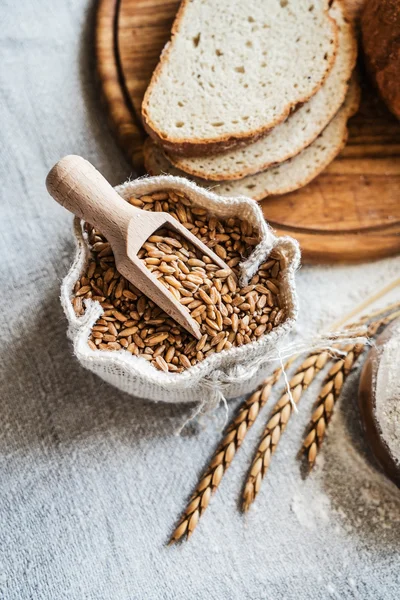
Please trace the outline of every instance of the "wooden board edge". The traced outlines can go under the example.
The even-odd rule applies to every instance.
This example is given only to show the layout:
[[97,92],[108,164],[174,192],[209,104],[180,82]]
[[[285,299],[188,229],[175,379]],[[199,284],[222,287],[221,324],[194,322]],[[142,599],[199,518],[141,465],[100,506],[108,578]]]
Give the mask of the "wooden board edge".
[[[97,73],[104,102],[110,124],[116,135],[119,144],[139,175],[145,173],[142,150],[145,134],[137,117],[125,84],[119,57],[118,34],[118,22],[122,0],[98,0],[96,18],[95,44]],[[308,232],[299,228],[292,228],[269,222],[279,235],[287,235],[295,237],[302,245],[303,263],[352,263],[378,259],[400,253],[400,231],[384,226],[378,231],[360,234],[356,232],[326,232],[322,230]],[[263,210],[263,202],[259,202]]]
[[280,236],[289,236],[294,238],[299,242],[302,255],[302,263],[307,264],[353,264],[377,260],[400,254],[400,227],[388,227],[375,231],[367,232],[353,232],[313,231],[312,237],[309,232],[290,228],[286,228],[268,221],[273,230]]
[[95,50],[96,68],[102,100],[105,106],[109,124],[129,161],[140,175],[144,173],[143,153],[142,149],[145,135],[141,127],[136,121],[133,109],[126,91],[119,63],[117,47],[117,31],[120,0],[98,0],[95,27]]

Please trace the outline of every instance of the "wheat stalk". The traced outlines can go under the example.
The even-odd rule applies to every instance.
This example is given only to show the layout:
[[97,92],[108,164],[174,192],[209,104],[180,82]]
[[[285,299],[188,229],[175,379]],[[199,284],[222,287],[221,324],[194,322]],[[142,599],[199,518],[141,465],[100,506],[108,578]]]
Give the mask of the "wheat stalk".
[[[342,391],[345,380],[355,365],[357,360],[364,350],[365,344],[350,344],[344,348],[346,356],[338,360],[333,364],[328,373],[324,382],[320,393],[307,430],[308,432],[303,442],[302,451],[306,457],[309,471],[313,468],[316,458],[324,439],[328,425],[331,419],[334,407]],[[397,311],[382,319],[377,320],[369,325],[367,332],[368,337],[374,337],[380,328],[386,325],[400,315],[400,311]]]
[[[242,510],[247,511],[257,495],[261,486],[261,482],[268,470],[271,458],[287,425],[294,408],[293,403],[297,405],[303,393],[317,374],[326,364],[330,356],[328,352],[324,351],[311,354],[300,366],[294,376],[289,382],[289,387],[292,399],[287,391],[281,397],[274,407],[269,420],[264,430],[261,441],[257,449],[246,480],[242,496]],[[339,395],[345,379],[364,348],[364,344],[355,343],[345,346],[346,357],[336,362],[329,371],[328,377],[321,393],[327,397],[327,408],[330,409],[332,401],[331,393],[333,389],[333,404]],[[310,456],[311,460],[317,449],[313,446],[314,440],[311,436],[315,435],[318,443],[318,435],[322,442],[325,431],[326,423],[323,419],[322,413],[318,416],[321,410],[318,406],[314,414],[318,422],[313,430],[314,434],[310,431],[307,441],[312,448]],[[400,314],[395,312],[369,325],[367,335],[373,337],[378,329]],[[347,329],[351,335],[352,329],[356,328],[368,321],[368,316],[364,316],[359,322],[349,325]],[[341,348],[337,344],[334,348]]]
[[364,344],[355,344],[346,346],[343,350],[347,356],[338,360],[333,364],[328,373],[324,382],[313,413],[311,419],[308,429],[308,433],[303,443],[303,451],[307,458],[309,469],[311,469],[315,462],[318,450],[321,445],[324,438],[327,426],[331,417],[334,406],[342,390],[344,382],[358,359],[364,348]]
[[[170,544],[178,541],[185,536],[189,538],[193,532],[202,514],[207,507],[211,496],[215,491],[238,450],[242,444],[247,433],[253,424],[261,409],[267,401],[270,395],[272,387],[278,382],[283,371],[282,367],[278,367],[259,387],[239,408],[234,419],[227,429],[223,439],[217,448],[206,470],[198,484],[170,539]],[[288,368],[293,360],[289,360],[283,368]]]
[[289,419],[294,408],[294,404],[298,403],[303,393],[308,387],[318,373],[326,364],[330,357],[329,351],[316,351],[307,357],[297,370],[295,374],[291,379],[288,386],[290,391],[286,391],[275,405],[262,435],[262,438],[254,457],[244,488],[242,499],[242,508],[246,512],[257,495],[261,486],[261,482],[268,469],[272,455],[275,451],[281,436],[287,425]]
[[[177,542],[185,537],[190,538],[202,514],[207,507],[211,496],[217,488],[222,478],[263,406],[267,401],[270,395],[272,387],[278,382],[283,372],[287,370],[299,356],[293,356],[286,363],[283,368],[277,368],[239,408],[234,419],[227,429],[223,439],[219,445],[179,521],[170,539],[170,544]],[[330,356],[327,351],[319,351],[311,354],[301,365],[292,379],[289,383],[293,400],[297,403],[302,393],[311,382],[319,371],[325,366]],[[279,414],[279,438],[285,427],[292,411],[292,407],[288,394],[284,394],[275,407],[269,424],[276,414]],[[358,323],[349,326],[349,329],[364,323],[372,316],[377,316],[390,309],[399,307],[398,303],[384,309],[376,311],[370,315],[362,318]],[[253,486],[253,501],[259,488],[262,477],[257,477],[258,487]],[[274,437],[275,444],[268,457],[276,449],[277,442]],[[249,501],[246,508],[252,503]],[[250,501],[250,495],[246,498]],[[273,435],[278,436],[278,432]],[[250,485],[248,491],[251,491]]]

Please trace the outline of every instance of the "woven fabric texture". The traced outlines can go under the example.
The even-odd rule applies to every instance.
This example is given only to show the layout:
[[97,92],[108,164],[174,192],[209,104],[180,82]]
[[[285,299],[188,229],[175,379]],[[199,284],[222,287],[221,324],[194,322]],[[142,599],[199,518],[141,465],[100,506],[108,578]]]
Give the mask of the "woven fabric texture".
[[[400,494],[376,471],[357,420],[357,374],[349,380],[337,410],[317,468],[310,478],[302,480],[296,455],[321,379],[310,389],[287,427],[253,510],[244,519],[237,508],[244,477],[263,426],[284,385],[279,386],[242,447],[188,544],[165,547],[175,522],[219,440],[224,409],[186,427],[179,437],[173,433],[191,415],[193,405],[150,402],[121,392],[81,366],[66,335],[67,323],[59,299],[61,282],[71,266],[76,251],[70,216],[47,195],[44,182],[47,172],[60,157],[72,153],[84,155],[115,185],[133,175],[108,128],[94,78],[93,39],[95,2],[84,0],[1,0],[0,5],[0,182],[0,307],[0,600],[276,600],[398,599],[399,584]],[[300,303],[299,317],[289,339],[295,341],[324,328],[400,274],[398,257],[368,264],[331,267],[303,267],[295,276]],[[229,403],[230,413],[237,406],[234,400]]]
[[278,345],[294,325],[298,313],[297,298],[295,290],[295,273],[299,265],[300,254],[297,242],[287,237],[277,238],[266,223],[258,205],[245,197],[223,198],[180,177],[160,176],[149,178],[143,178],[118,186],[117,190],[127,201],[132,194],[138,196],[168,189],[184,192],[193,204],[206,209],[218,217],[236,217],[249,221],[260,233],[260,241],[250,256],[240,264],[240,279],[243,286],[247,285],[250,278],[267,258],[272,249],[276,250],[285,261],[286,266],[281,273],[280,296],[287,315],[283,323],[253,343],[221,353],[215,354],[181,374],[166,374],[157,370],[146,361],[123,350],[117,352],[111,351],[91,350],[87,343],[91,328],[102,312],[97,302],[88,301],[84,316],[77,317],[72,307],[71,301],[74,285],[86,266],[88,259],[88,247],[81,225],[76,219],[74,228],[77,244],[77,250],[73,264],[61,287],[61,301],[69,323],[69,336],[73,343],[74,351],[81,364],[124,392],[151,400],[169,402],[200,402],[206,410],[216,408],[221,398],[234,398],[252,391],[264,378],[266,369],[278,356]]

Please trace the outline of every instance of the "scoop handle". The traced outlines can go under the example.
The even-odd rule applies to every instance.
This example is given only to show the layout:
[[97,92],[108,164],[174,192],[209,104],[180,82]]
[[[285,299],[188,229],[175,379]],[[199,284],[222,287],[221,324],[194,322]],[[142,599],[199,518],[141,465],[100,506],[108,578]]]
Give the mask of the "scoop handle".
[[135,212],[135,208],[124,201],[117,193],[105,178],[96,170],[94,166],[82,157],[74,155],[69,155],[58,161],[50,171],[46,179],[46,186],[49,193],[57,202],[78,217],[85,220],[103,233],[112,243],[112,238],[119,237],[125,233],[129,222]]

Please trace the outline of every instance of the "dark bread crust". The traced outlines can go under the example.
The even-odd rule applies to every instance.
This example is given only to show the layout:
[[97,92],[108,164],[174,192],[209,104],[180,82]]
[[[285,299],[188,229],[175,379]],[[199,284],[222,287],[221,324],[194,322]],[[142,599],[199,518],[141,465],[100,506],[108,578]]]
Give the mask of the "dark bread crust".
[[[323,163],[316,167],[312,175],[303,175],[303,179],[299,178],[296,182],[296,186],[291,185],[281,186],[279,191],[275,190],[274,194],[284,194],[304,186],[317,176],[339,153],[346,143],[348,135],[347,121],[358,110],[360,99],[360,89],[356,77],[352,89],[352,95],[348,102],[344,116],[343,129],[340,140],[333,146],[331,146],[329,155]],[[151,175],[168,174],[172,174],[176,176],[184,177],[185,173],[172,166],[169,162],[161,147],[158,145],[149,137],[145,142],[143,149],[144,161],[147,172]],[[261,200],[271,194],[265,189],[261,192],[257,192],[245,193],[245,195],[255,200]],[[192,180],[196,183],[204,187],[209,188],[216,184],[212,181],[194,177]],[[160,164],[158,157],[160,154],[164,164]],[[257,176],[256,174],[246,177],[247,180]]]
[[366,65],[371,77],[375,83],[383,100],[394,115],[400,120],[400,0],[367,0],[362,17],[362,38]]
[[257,140],[269,134],[273,127],[269,128],[265,131],[259,132],[250,136],[241,136],[240,138],[229,136],[225,136],[219,142],[205,141],[199,141],[195,143],[191,142],[172,142],[160,136],[157,131],[153,130],[147,121],[142,107],[142,120],[145,130],[152,139],[162,146],[165,151],[181,156],[188,157],[207,156],[221,153],[229,150],[233,148],[239,148]]
[[179,31],[184,11],[190,0],[182,0],[171,30],[171,38],[162,51],[159,62],[153,74],[142,103],[142,122],[147,133],[151,137],[168,152],[189,157],[216,154],[252,142],[267,134],[274,127],[285,120],[297,106],[305,103],[318,91],[325,81],[332,68],[336,58],[338,43],[338,28],[336,22],[329,14],[329,9],[334,0],[324,0],[326,16],[331,25],[335,48],[331,56],[324,76],[311,93],[300,99],[296,103],[288,104],[282,108],[282,113],[272,122],[266,126],[245,134],[227,135],[220,136],[217,140],[213,139],[185,140],[170,138],[166,139],[162,136],[148,114],[148,100],[153,87],[157,82],[164,63],[168,61],[169,55],[175,36]]
[[378,338],[375,346],[372,347],[368,354],[361,373],[359,387],[359,407],[363,428],[365,432],[368,443],[377,461],[386,475],[400,488],[400,467],[393,457],[385,441],[384,441],[379,423],[376,418],[375,409],[376,404],[375,389],[377,374],[379,366],[379,352],[383,345],[389,339],[396,324],[400,324],[398,319],[388,326]]

